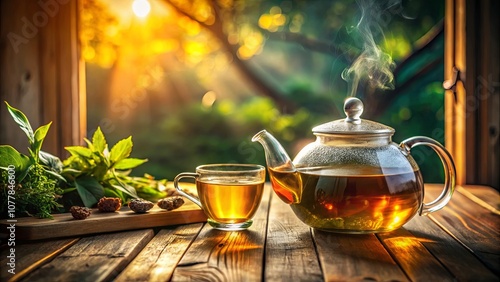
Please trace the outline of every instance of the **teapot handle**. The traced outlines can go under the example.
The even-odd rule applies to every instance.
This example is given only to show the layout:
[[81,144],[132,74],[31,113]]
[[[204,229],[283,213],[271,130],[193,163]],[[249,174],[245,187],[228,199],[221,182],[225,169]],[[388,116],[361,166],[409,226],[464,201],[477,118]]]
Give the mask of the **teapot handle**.
[[420,215],[426,215],[441,209],[450,201],[454,191],[455,190],[456,170],[453,160],[449,152],[440,143],[433,139],[422,136],[415,136],[417,137],[412,137],[405,140],[400,143],[400,147],[409,154],[411,149],[416,146],[423,145],[429,146],[432,149],[437,153],[443,165],[445,176],[444,186],[442,192],[438,198],[429,203],[423,203],[423,205],[419,212]]

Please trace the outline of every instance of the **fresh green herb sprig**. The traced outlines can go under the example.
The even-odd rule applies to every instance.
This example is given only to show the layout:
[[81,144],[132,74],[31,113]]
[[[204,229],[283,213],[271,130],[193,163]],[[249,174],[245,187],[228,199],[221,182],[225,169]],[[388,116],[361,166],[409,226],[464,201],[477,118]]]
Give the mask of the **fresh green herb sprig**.
[[[6,102],[8,110],[13,119],[26,134],[29,142],[29,156],[19,153],[14,147],[7,145],[0,145],[0,187],[2,195],[2,200],[0,204],[0,217],[7,217],[8,202],[11,198],[15,204],[15,213],[19,216],[24,214],[31,215],[42,218],[53,218],[50,213],[61,206],[57,201],[61,193],[57,183],[65,180],[60,174],[62,167],[61,161],[56,157],[41,150],[43,142],[50,127],[51,123],[42,126],[33,131],[33,130],[26,116],[19,110],[11,106]],[[14,194],[9,194],[10,187],[8,170],[14,166],[15,184]]]
[[[62,206],[56,201],[61,198],[62,190],[58,186],[58,180],[46,173],[45,169],[40,164],[35,164],[28,172],[24,178],[16,185],[14,189],[15,193],[14,198],[16,216],[28,215],[40,218],[52,218],[51,214]],[[2,201],[1,204],[2,215],[7,215],[8,206],[6,201]],[[8,179],[8,172],[2,169],[1,174],[1,179]],[[3,184],[2,190],[4,193],[9,189],[7,185]],[[8,198],[6,193],[4,199]]]
[[158,186],[161,181],[155,181],[151,179],[132,177],[128,175],[132,169],[146,162],[146,159],[129,158],[133,145],[131,136],[118,142],[109,150],[106,138],[99,127],[93,135],[92,140],[84,139],[88,147],[80,146],[70,146],[65,148],[71,155],[69,158],[63,161],[64,166],[62,174],[72,188],[66,189],[65,192],[70,192],[76,190],[85,206],[90,207],[96,204],[100,198],[104,196],[113,197],[119,197],[125,203],[132,198],[143,198],[150,199],[161,198],[165,193],[161,191]]

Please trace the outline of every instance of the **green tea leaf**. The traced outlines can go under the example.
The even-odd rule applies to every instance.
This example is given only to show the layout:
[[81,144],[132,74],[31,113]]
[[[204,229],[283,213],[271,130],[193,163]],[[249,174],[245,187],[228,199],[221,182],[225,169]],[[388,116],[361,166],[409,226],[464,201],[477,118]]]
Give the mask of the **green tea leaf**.
[[112,147],[110,154],[110,160],[112,164],[117,162],[128,157],[130,154],[132,150],[133,145],[132,141],[132,137],[131,136],[127,138],[122,140],[121,140]]
[[69,168],[64,168],[61,174],[67,181],[74,181],[78,176],[82,175],[82,171],[77,169]]
[[79,195],[83,202],[86,207],[91,207],[98,202],[100,198],[104,197],[104,189],[102,185],[94,178],[90,176],[82,176],[75,179],[75,185]]
[[92,172],[93,176],[97,179],[99,180],[103,180],[104,177],[107,173],[109,169],[107,165],[104,163],[99,163],[99,164],[93,167]]
[[105,197],[116,197],[122,199],[123,202],[125,200],[123,195],[124,194],[119,191],[114,189],[104,187],[104,193]]
[[68,146],[64,148],[72,155],[75,156],[80,156],[84,158],[91,158],[92,154],[92,151],[88,148],[81,146]]
[[74,187],[70,187],[72,188],[67,188],[62,190],[62,194],[66,194],[76,190],[76,188]]
[[87,146],[90,150],[94,151],[94,147],[91,141],[86,138],[84,138],[84,140],[87,144]]
[[67,158],[67,159],[63,161],[63,174],[68,169],[74,169],[82,172],[88,169],[90,165],[88,161],[84,158],[78,155],[72,155]]
[[40,127],[36,130],[34,134],[35,140],[36,141],[43,141],[46,136],[49,129],[52,123],[53,122],[49,122],[49,123]]
[[15,171],[19,173],[26,171],[31,164],[29,157],[18,152],[16,149],[9,145],[0,145],[0,167],[7,169],[11,165],[15,166]]
[[35,157],[35,155],[34,151],[30,148],[28,148],[29,156],[31,160],[35,163],[39,162],[38,161],[38,157]]
[[82,171],[80,170],[69,168],[64,168],[62,172],[62,174],[67,175],[65,174],[74,175],[78,175],[82,174]]
[[142,187],[144,188],[136,189],[137,193],[140,198],[149,199],[159,199],[167,197],[167,193],[163,191],[160,191],[151,187]]
[[40,151],[44,140],[46,136],[52,122],[40,127],[35,131],[34,136],[34,141],[31,145],[31,149],[34,155],[33,157],[38,161]]
[[124,193],[129,195],[133,197],[134,198],[138,198],[137,192],[136,191],[134,187],[127,185],[122,186],[120,185],[113,185],[111,186],[117,190],[124,192]]
[[40,150],[39,155],[39,159],[42,164],[47,167],[51,170],[57,173],[61,173],[63,168],[63,164],[61,160],[57,157],[49,153]]
[[16,176],[16,178],[18,182],[22,182],[24,179],[32,169],[36,169],[36,163],[33,163],[31,159],[30,158],[30,163],[28,167],[23,171],[22,170],[19,176]]
[[62,176],[60,174],[50,170],[45,169],[45,172],[53,176],[61,181],[66,182],[68,181]]
[[148,161],[147,159],[127,158],[126,158],[119,161],[114,164],[114,168],[118,170],[126,170],[134,168]]
[[5,101],[6,104],[9,112],[11,116],[12,116],[14,120],[19,126],[26,134],[28,138],[31,145],[35,140],[33,131],[28,119],[24,114],[24,113],[17,109],[11,106]]
[[99,126],[93,135],[92,142],[95,151],[102,152],[104,151],[107,146],[106,140],[100,128]]

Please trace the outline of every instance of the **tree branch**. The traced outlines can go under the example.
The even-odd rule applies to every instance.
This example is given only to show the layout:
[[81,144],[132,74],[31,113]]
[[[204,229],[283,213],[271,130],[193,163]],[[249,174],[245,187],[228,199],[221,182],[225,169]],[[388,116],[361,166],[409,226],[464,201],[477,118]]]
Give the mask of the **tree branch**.
[[280,40],[298,44],[299,45],[312,51],[340,57],[348,64],[355,60],[355,58],[360,54],[353,54],[347,50],[343,50],[335,45],[333,42],[328,41],[324,41],[313,39],[301,34],[288,32],[265,32],[269,39],[276,40]]
[[444,32],[444,23],[445,22],[441,21],[433,27],[425,34],[418,40],[414,47],[414,51],[411,53],[397,65],[393,72],[395,76],[409,63],[413,61],[414,59],[418,57],[421,52],[426,49],[429,48],[437,42],[439,38]]

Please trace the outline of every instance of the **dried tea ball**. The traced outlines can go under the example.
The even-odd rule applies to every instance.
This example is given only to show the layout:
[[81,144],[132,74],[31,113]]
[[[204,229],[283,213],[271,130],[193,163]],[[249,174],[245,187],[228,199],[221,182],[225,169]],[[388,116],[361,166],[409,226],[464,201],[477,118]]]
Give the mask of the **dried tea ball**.
[[151,209],[155,205],[151,202],[143,199],[138,198],[140,199],[132,199],[129,203],[128,205],[131,210],[137,213],[145,213]]
[[120,210],[121,206],[122,203],[120,198],[104,197],[100,199],[97,205],[98,209],[102,212],[114,212]]
[[73,205],[70,209],[70,213],[71,213],[74,219],[80,220],[85,219],[91,215],[91,209],[86,207],[74,206]]
[[184,200],[182,197],[178,196],[173,196],[169,197],[159,200],[157,204],[159,207],[168,211],[176,209],[180,207],[184,204]]

